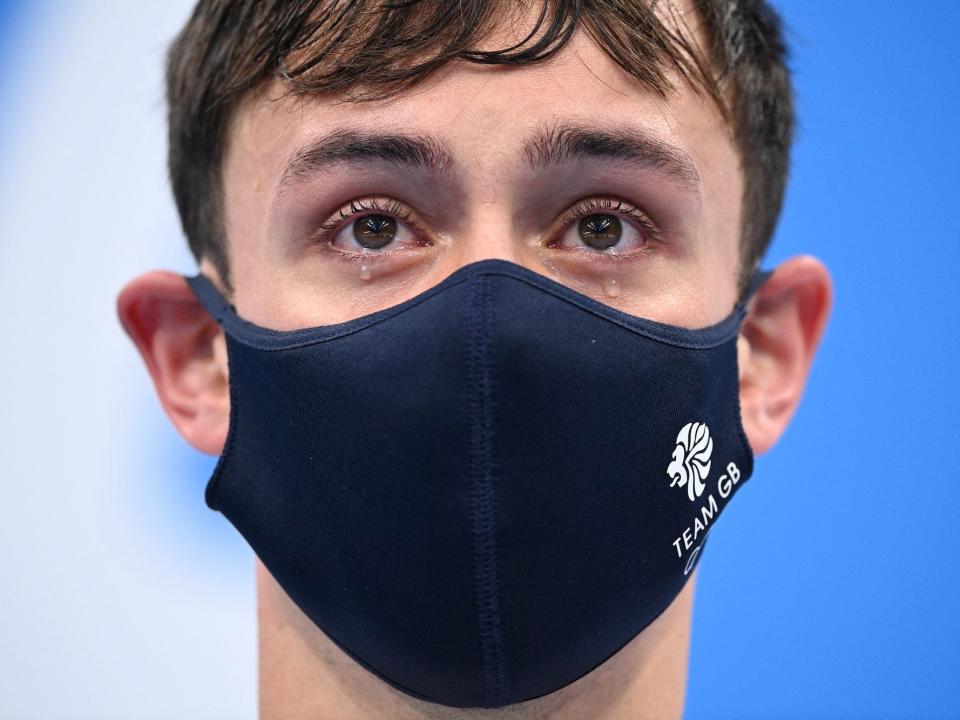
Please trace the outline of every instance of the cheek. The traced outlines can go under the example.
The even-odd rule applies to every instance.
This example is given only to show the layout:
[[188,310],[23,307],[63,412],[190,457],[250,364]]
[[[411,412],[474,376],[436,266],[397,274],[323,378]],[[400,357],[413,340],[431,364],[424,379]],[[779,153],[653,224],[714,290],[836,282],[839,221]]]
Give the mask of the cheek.
[[730,310],[736,302],[736,293],[740,267],[740,209],[739,182],[731,182],[730,188],[716,188],[706,197],[704,216],[706,220],[704,227],[705,236],[703,246],[704,264],[710,267],[715,286],[714,300],[724,308]]
[[712,303],[728,311],[732,309],[736,301],[736,286],[739,275],[740,257],[743,180],[738,153],[722,123],[713,113],[707,113],[705,119],[690,131],[690,150],[699,168],[702,182],[702,221],[698,231],[698,262],[700,269],[708,272],[713,290]]

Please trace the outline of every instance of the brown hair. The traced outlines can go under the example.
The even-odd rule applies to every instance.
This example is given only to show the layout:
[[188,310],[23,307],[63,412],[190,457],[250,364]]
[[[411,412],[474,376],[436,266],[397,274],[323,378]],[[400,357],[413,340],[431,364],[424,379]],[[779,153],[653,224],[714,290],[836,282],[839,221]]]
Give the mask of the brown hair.
[[684,17],[668,2],[666,12],[674,23],[664,23],[656,14],[656,0],[544,0],[538,22],[526,38],[515,46],[486,52],[475,49],[508,13],[528,4],[512,0],[201,0],[168,50],[166,72],[169,137],[168,171],[183,227],[195,259],[208,256],[229,288],[230,278],[223,218],[222,165],[228,123],[240,100],[267,81],[278,76],[297,94],[341,93],[351,102],[388,98],[407,89],[450,60],[459,59],[482,64],[521,65],[545,60],[564,47],[579,24],[619,66],[663,98],[672,90],[666,74],[672,70],[713,100],[734,133],[744,174],[741,237],[741,285],[765,252],[776,225],[785,189],[794,121],[792,91],[780,19],[764,0],[691,0],[709,47],[701,50],[684,31]]

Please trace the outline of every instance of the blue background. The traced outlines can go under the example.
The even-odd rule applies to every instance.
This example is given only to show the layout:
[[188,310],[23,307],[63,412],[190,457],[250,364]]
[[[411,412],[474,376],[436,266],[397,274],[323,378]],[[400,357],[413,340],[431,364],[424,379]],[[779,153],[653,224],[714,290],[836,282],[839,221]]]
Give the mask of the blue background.
[[790,28],[800,124],[787,203],[767,264],[801,253],[815,254],[832,270],[836,303],[800,408],[781,442],[757,463],[755,473],[712,534],[701,564],[692,640],[688,718],[960,717],[960,564],[956,557],[956,491],[958,484],[958,363],[960,232],[956,216],[960,207],[960,50],[960,2],[815,2],[792,0],[775,2]]
[[[908,718],[960,717],[957,676],[960,665],[960,568],[954,548],[958,471],[957,373],[960,243],[956,214],[960,205],[960,51],[960,2],[820,2],[776,1],[790,31],[800,124],[786,206],[766,265],[803,252],[817,255],[829,266],[835,281],[835,306],[800,408],[780,444],[757,461],[755,474],[712,532],[700,566],[694,616],[687,705],[687,718]],[[242,618],[243,652],[212,646],[213,669],[197,649],[220,612],[216,603],[195,618],[196,630],[168,653],[198,677],[196,686],[172,678],[168,659],[140,687],[113,676],[113,700],[89,690],[94,677],[119,670],[141,675],[142,657],[130,665],[109,656],[111,643],[149,620],[181,634],[195,602],[162,621],[147,592],[130,608],[129,626],[106,612],[99,644],[86,644],[71,672],[42,660],[64,653],[89,617],[78,612],[76,594],[55,601],[69,621],[63,633],[36,633],[51,616],[29,617],[36,602],[29,589],[15,617],[0,624],[0,715],[144,717],[142,688],[174,686],[175,691],[150,699],[158,716],[253,717],[251,685],[255,617],[249,599],[231,618]],[[186,594],[199,577],[214,597],[231,597],[253,582],[248,550],[224,519],[202,506],[202,489],[214,461],[191,451],[170,429],[105,300],[103,322],[121,355],[129,385],[117,392],[139,403],[130,437],[148,438],[128,467],[149,463],[155,474],[141,487],[133,477],[119,503],[140,492],[144,509],[137,552],[146,569],[167,561],[169,573],[158,582]],[[48,23],[82,21],[83,13],[59,3],[0,2],[0,90],[8,100],[33,81],[34,41],[48,41]],[[151,250],[127,255],[117,278],[163,264],[184,272],[192,270],[180,237],[159,168],[152,177],[165,214]],[[5,99],[0,115],[0,147],[11,148],[28,130],[14,128],[19,106]],[[159,73],[163,46],[186,16],[190,3],[182,2],[151,49],[150,61]],[[8,570],[9,588],[43,574],[44,550],[34,547],[35,561]],[[10,559],[24,556],[18,536],[0,533],[0,548]],[[0,268],[19,245],[32,237],[0,237]],[[162,127],[157,79],[150,78],[154,120]],[[231,689],[223,676],[238,656],[244,664]],[[112,595],[129,607],[123,577],[114,577]],[[109,568],[112,543],[93,543],[101,563]],[[227,622],[219,631],[225,644],[241,631]],[[15,194],[23,188],[8,177],[0,191]],[[11,642],[41,659],[13,654]],[[57,308],[40,319],[56,327]],[[37,479],[46,482],[43,463],[34,463]],[[120,505],[115,517],[126,517],[130,505]],[[16,419],[8,401],[10,428]]]

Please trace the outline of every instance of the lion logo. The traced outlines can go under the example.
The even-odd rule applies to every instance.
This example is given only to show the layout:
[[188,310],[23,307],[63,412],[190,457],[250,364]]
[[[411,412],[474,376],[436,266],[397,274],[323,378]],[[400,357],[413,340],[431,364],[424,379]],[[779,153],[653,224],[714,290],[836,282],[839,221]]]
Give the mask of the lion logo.
[[706,423],[692,422],[686,424],[680,431],[676,439],[677,445],[673,453],[673,458],[666,472],[672,479],[670,487],[686,485],[689,498],[692,502],[703,493],[705,486],[704,482],[710,471],[713,443]]

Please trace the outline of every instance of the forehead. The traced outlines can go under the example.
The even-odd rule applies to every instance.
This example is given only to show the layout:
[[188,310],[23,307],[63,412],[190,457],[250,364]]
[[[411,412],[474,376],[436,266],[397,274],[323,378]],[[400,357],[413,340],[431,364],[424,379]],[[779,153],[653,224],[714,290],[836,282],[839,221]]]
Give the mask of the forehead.
[[[579,26],[568,45],[546,62],[518,66],[484,65],[454,60],[407,92],[385,101],[352,103],[335,96],[295,96],[281,80],[271,81],[249,96],[234,113],[228,131],[228,162],[248,160],[265,175],[263,182],[279,180],[278,174],[295,151],[323,130],[348,124],[354,128],[380,131],[399,130],[417,134],[442,135],[458,154],[481,164],[485,162],[513,163],[520,138],[529,138],[533,128],[561,120],[580,125],[629,124],[684,151],[702,165],[711,163],[719,155],[735,155],[732,136],[709,97],[700,95],[676,73],[667,73],[674,87],[664,99],[627,73]],[[480,49],[500,48],[517,43],[537,20],[532,3],[526,14],[507,18],[485,41]],[[681,8],[675,12],[682,18],[688,17]],[[674,16],[664,19],[669,24],[677,23]]]
[[[281,181],[299,152],[334,129],[421,135],[440,139],[456,163],[461,188],[470,190],[479,201],[502,199],[508,178],[518,183],[536,181],[526,165],[530,138],[546,125],[561,123],[598,128],[628,126],[690,158],[698,179],[704,221],[698,231],[711,238],[726,237],[723,264],[736,265],[742,180],[732,133],[708,95],[699,93],[674,71],[666,74],[673,86],[665,98],[639,82],[610,57],[580,25],[567,45],[544,62],[520,66],[482,65],[461,61],[451,61],[411,89],[387,100],[353,103],[336,96],[294,96],[282,81],[273,80],[245,99],[230,120],[224,165],[225,213],[231,255],[264,252],[251,245],[257,237],[268,237],[281,197]],[[498,49],[518,43],[532,28],[538,14],[532,13],[507,20],[488,37],[480,49]],[[705,40],[694,35],[694,40],[703,46]]]

